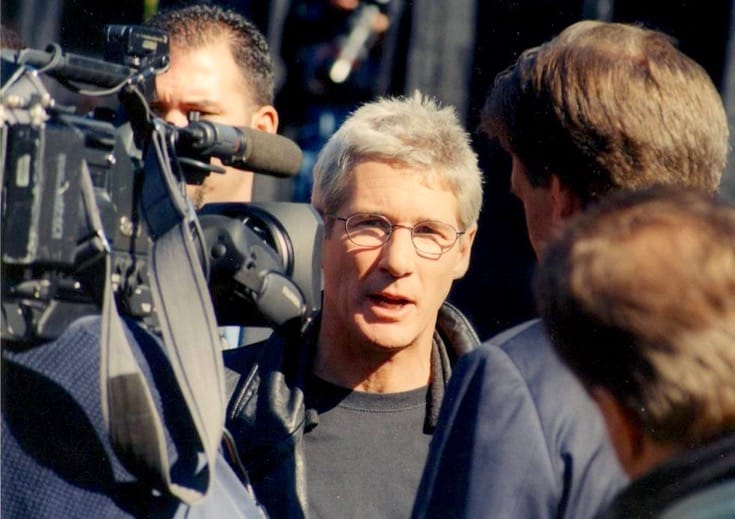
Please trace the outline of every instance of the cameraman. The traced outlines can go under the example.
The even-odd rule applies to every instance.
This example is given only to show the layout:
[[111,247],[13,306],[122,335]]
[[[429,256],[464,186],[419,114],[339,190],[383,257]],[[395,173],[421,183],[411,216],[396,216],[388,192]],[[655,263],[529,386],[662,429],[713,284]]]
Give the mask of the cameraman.
[[[156,78],[156,99],[151,106],[166,121],[179,126],[186,126],[190,120],[200,117],[211,121],[235,126],[252,128],[270,133],[276,133],[278,126],[278,114],[273,106],[274,86],[272,63],[267,42],[256,26],[235,11],[209,4],[197,4],[189,6],[167,9],[153,16],[145,24],[167,32],[170,37],[170,69]],[[254,173],[226,166],[225,173],[211,173],[202,180],[187,180],[187,194],[197,210],[207,203],[228,202],[250,202],[253,197]],[[270,331],[265,329],[226,327],[222,330],[227,346],[234,347],[265,338]],[[211,159],[216,163],[221,164],[217,159]]]
[[[236,12],[213,5],[205,4],[170,9],[160,12],[147,21],[147,25],[167,32],[170,37],[170,69],[156,78],[156,100],[151,107],[165,120],[178,126],[185,126],[191,120],[201,117],[205,119],[234,126],[251,128],[270,133],[276,133],[278,126],[278,115],[273,105],[274,88],[272,64],[266,40],[254,25]],[[226,166],[226,173],[210,173],[199,185],[192,180],[187,187],[187,193],[197,210],[210,202],[249,202],[252,198],[254,174]]]

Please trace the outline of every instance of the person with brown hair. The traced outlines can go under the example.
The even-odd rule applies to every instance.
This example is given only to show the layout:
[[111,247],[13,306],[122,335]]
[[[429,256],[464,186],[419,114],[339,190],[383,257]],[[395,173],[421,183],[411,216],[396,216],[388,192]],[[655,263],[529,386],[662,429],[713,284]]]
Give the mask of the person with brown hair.
[[[547,246],[571,217],[614,191],[639,189],[656,184],[699,187],[710,192],[716,191],[724,169],[728,147],[728,125],[722,101],[704,68],[678,50],[666,34],[632,25],[591,21],[574,23],[549,42],[523,52],[514,65],[498,75],[483,108],[482,125],[489,137],[498,141],[512,157],[511,186],[524,207],[528,236],[539,260]],[[595,405],[555,353],[538,319],[508,329],[461,359],[450,383],[414,510],[414,517],[571,517],[590,518],[603,509],[626,481],[605,433],[604,425]]]
[[545,45],[524,51],[515,64],[497,77],[482,114],[482,127],[491,138],[496,138],[513,159],[512,190],[524,205],[529,237],[538,258],[542,255],[544,244],[569,215],[618,189],[637,189],[656,184],[693,186],[712,192],[718,188],[727,157],[728,127],[722,101],[706,70],[674,47],[673,40],[663,33],[627,24],[582,21],[571,26]]
[[557,352],[588,390],[601,411],[618,458],[634,482],[618,496],[604,517],[693,517],[735,517],[735,281],[735,209],[698,192],[660,188],[611,198],[566,227],[560,239],[551,243],[540,266],[537,283],[537,297],[543,319]]

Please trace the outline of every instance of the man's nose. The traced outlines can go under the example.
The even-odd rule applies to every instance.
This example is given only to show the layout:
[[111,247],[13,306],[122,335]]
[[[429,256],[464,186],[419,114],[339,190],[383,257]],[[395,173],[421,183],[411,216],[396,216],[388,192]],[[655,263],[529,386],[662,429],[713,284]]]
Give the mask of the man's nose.
[[412,229],[408,227],[402,226],[394,225],[393,230],[388,240],[383,244],[381,252],[381,266],[395,277],[400,277],[412,273],[416,252],[412,239]]

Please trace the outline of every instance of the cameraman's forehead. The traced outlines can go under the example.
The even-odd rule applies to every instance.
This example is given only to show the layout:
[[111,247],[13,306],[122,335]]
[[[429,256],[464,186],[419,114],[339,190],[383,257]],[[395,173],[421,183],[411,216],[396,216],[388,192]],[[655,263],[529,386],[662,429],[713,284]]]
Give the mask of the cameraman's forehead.
[[[166,100],[166,96],[175,97],[178,102],[195,103],[205,106],[244,101],[252,98],[252,89],[244,77],[240,68],[236,64],[226,40],[221,39],[215,43],[197,47],[172,47],[170,55],[171,66],[167,72],[158,76],[156,82],[159,99]],[[222,109],[235,107],[221,105]]]

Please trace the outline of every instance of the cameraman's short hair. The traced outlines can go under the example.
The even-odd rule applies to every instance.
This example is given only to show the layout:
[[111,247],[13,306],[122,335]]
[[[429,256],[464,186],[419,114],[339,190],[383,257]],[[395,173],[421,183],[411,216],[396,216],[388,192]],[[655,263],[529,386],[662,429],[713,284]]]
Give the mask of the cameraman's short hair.
[[699,191],[657,187],[633,193],[613,195],[566,226],[560,239],[551,244],[539,268],[536,287],[539,307],[550,336],[562,358],[588,387],[604,387],[638,419],[646,434],[657,441],[691,448],[735,429],[735,209]]
[[713,192],[717,190],[725,166],[728,149],[728,125],[723,103],[709,76],[701,66],[678,50],[670,37],[660,32],[632,25],[594,21],[583,21],[572,25],[544,45],[526,50],[513,66],[497,76],[483,109],[482,127],[492,137],[497,137],[503,147],[517,156],[526,168],[529,182],[534,186],[546,186],[552,172],[585,203],[596,200],[615,189],[638,189],[657,184],[690,186]]
[[469,136],[460,123],[453,107],[440,105],[437,101],[416,91],[411,97],[384,98],[363,105],[352,113],[321,150],[313,171],[314,181],[311,203],[323,214],[332,214],[345,202],[352,169],[361,161],[374,160],[420,170],[426,174],[421,181],[429,185],[446,187],[458,198],[459,222],[466,229],[477,222],[482,204],[482,175],[479,169],[476,155],[471,147]]
[[161,11],[146,21],[146,25],[166,31],[169,35],[172,46],[178,46],[187,49],[193,49],[218,42],[225,37],[229,43],[233,57],[240,70],[244,80],[252,89],[255,102],[260,106],[272,104],[274,97],[274,78],[272,61],[268,44],[265,38],[255,25],[235,11],[210,4],[195,4],[182,7],[174,7]]

